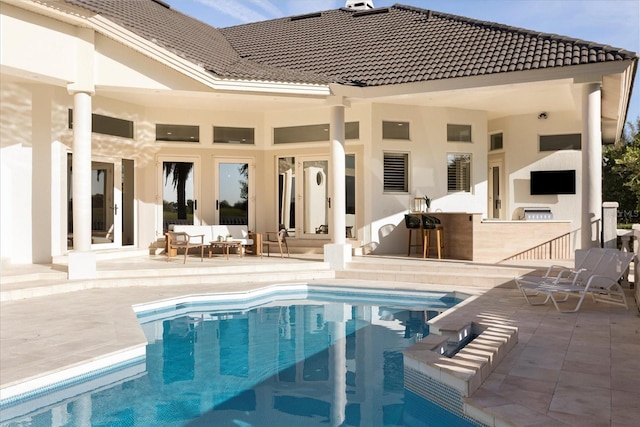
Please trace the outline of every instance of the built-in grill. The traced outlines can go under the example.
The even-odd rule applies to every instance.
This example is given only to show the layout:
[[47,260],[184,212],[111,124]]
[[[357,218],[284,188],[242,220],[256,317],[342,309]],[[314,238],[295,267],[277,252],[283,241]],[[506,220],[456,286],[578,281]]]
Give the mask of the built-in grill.
[[523,208],[524,220],[553,220],[553,215],[550,208],[546,208],[542,207],[543,208]]

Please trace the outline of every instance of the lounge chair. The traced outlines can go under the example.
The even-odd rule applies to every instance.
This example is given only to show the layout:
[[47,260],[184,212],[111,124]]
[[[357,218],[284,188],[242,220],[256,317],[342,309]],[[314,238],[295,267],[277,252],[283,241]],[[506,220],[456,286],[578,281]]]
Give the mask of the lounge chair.
[[201,248],[201,262],[204,260],[204,247],[206,244],[204,240],[204,235],[190,235],[185,232],[170,231],[166,233],[167,245],[167,261],[173,249],[175,249],[177,253],[180,248],[184,249],[184,263],[186,264],[187,255],[190,248]]
[[[546,294],[547,298],[551,300],[558,311],[565,313],[578,311],[587,294],[591,295],[594,302],[603,302],[623,306],[628,309],[624,291],[619,282],[629,267],[630,263],[635,257],[634,253],[613,250],[604,254],[601,260],[593,271],[584,271],[579,274],[579,279],[572,284],[542,284],[537,288],[539,292]],[[574,308],[567,310],[561,308],[558,303],[565,302],[571,295],[579,298]]]
[[546,293],[541,293],[546,296],[545,300],[537,302],[530,299],[530,297],[540,296],[541,292],[538,289],[540,285],[547,285],[551,284],[558,285],[576,285],[580,279],[580,274],[595,270],[600,262],[605,258],[605,254],[619,252],[615,249],[592,248],[587,250],[584,257],[579,262],[577,258],[574,269],[559,265],[552,265],[548,267],[544,275],[538,276],[525,275],[514,278],[516,285],[530,305],[542,305],[548,303],[549,297]]

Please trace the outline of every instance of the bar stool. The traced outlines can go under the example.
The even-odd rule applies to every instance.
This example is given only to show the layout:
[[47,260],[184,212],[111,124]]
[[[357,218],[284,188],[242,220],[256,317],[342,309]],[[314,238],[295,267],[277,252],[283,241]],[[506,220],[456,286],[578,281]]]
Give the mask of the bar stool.
[[[407,229],[409,234],[408,245],[408,252],[407,256],[410,256],[411,247],[422,247],[424,251],[424,243],[423,236],[421,232],[421,228],[422,226],[420,218],[416,216],[408,214],[405,214],[405,226]],[[420,244],[416,243],[412,245],[412,235],[414,231],[416,236],[421,238]]]
[[431,231],[435,231],[436,237],[436,244],[438,259],[441,259],[444,251],[444,228],[439,219],[432,216],[422,214],[423,242],[424,240],[423,249],[423,258],[427,258],[429,254]]

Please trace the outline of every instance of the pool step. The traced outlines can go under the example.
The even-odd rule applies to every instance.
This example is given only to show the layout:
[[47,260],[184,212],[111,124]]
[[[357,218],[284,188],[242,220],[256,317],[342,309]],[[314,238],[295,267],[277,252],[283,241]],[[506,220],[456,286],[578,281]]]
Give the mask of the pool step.
[[428,259],[413,259],[408,257],[406,261],[395,257],[392,263],[379,262],[374,264],[353,258],[352,262],[348,264],[346,270],[336,272],[336,278],[347,279],[369,280],[424,283],[428,284],[461,285],[481,287],[492,287],[501,285],[512,284],[514,277],[531,273],[537,268],[529,266],[506,266],[454,261],[444,261]]
[[[256,283],[273,282],[307,281],[317,279],[333,279],[336,275],[326,262],[294,262],[290,263],[274,262],[270,264],[262,263],[252,263],[245,265],[234,263],[222,264],[226,260],[222,260],[213,267],[209,264],[199,265],[190,258],[187,264],[176,263],[167,266],[164,261],[161,269],[147,268],[117,268],[104,271],[98,271],[96,279],[70,281],[63,277],[56,275],[43,280],[42,274],[38,275],[36,280],[17,280],[12,283],[3,283],[0,293],[0,302],[10,301],[97,288],[124,288],[134,286],[174,286],[182,284],[214,284],[244,282],[252,282]],[[261,260],[257,256],[256,261]]]

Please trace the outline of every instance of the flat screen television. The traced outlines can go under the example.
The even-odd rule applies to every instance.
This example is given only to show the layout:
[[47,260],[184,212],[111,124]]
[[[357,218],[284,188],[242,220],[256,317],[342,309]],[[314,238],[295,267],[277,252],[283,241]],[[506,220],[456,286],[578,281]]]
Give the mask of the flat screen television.
[[530,195],[545,195],[568,194],[576,194],[576,183],[575,170],[549,170],[545,171],[530,171]]

